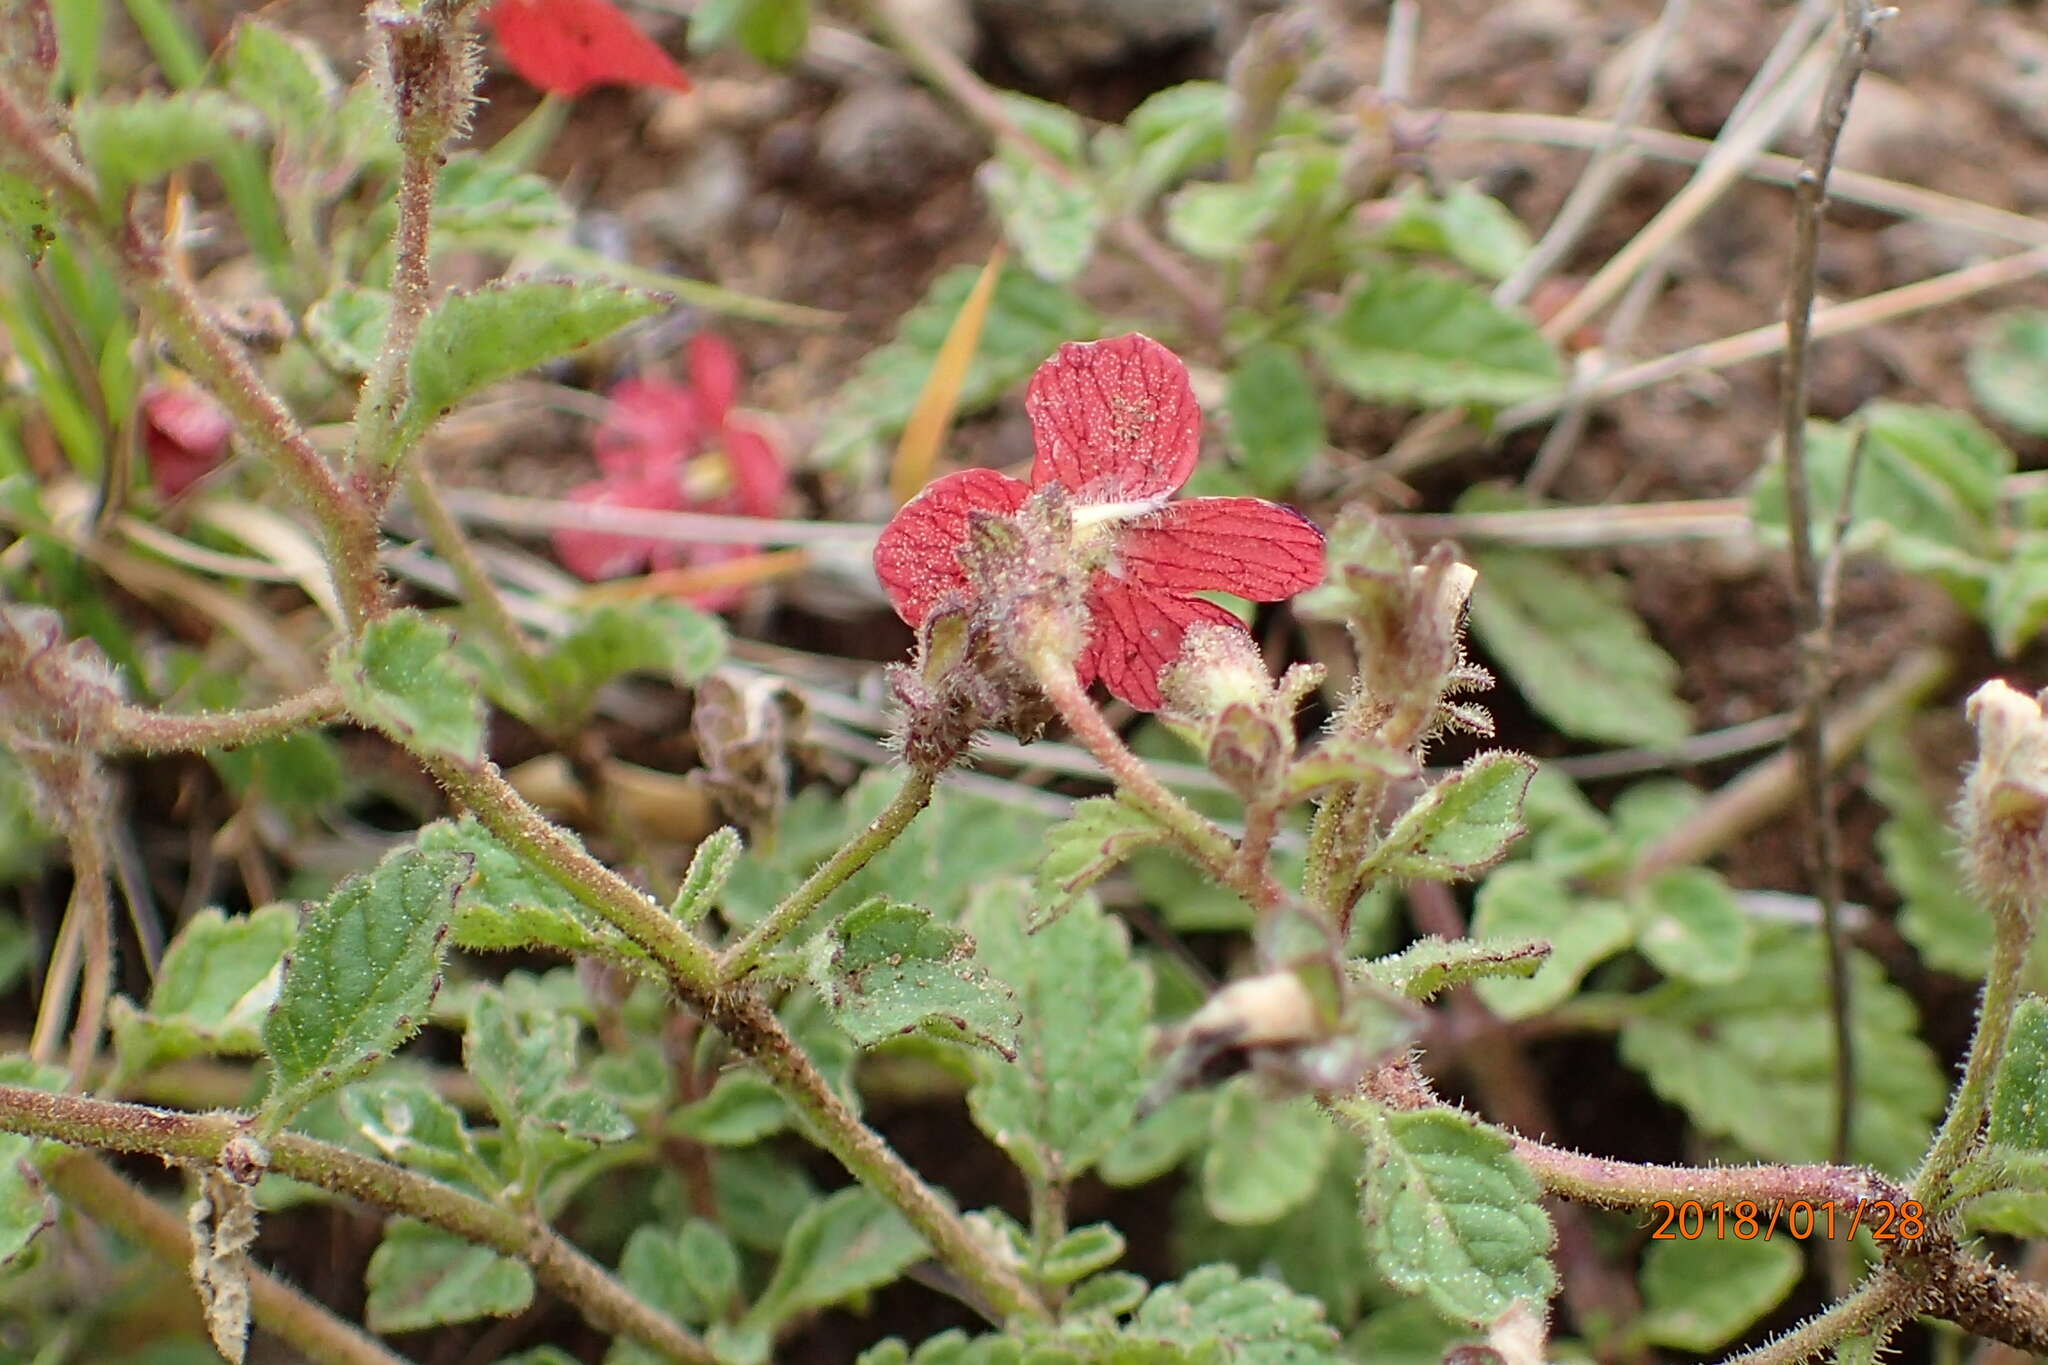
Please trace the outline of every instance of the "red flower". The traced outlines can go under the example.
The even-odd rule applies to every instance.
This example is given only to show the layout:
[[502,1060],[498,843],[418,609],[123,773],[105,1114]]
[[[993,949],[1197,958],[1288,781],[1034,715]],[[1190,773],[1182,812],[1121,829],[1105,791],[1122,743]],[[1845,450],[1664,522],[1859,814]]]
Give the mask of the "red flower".
[[152,482],[162,497],[175,497],[213,469],[227,453],[233,425],[226,412],[209,395],[187,384],[155,383],[146,388],[139,402],[143,440]]
[[[788,488],[788,473],[777,450],[762,433],[732,418],[731,409],[739,381],[738,360],[728,345],[714,334],[698,333],[688,346],[689,385],[659,378],[626,380],[611,392],[612,411],[596,432],[593,451],[604,476],[568,491],[567,500],[596,506],[770,517],[779,514]],[[553,536],[557,556],[567,568],[590,582],[657,569],[718,562],[755,553],[757,546],[713,544],[695,545],[602,531],[564,529]],[[714,610],[734,603],[743,590],[734,588],[699,595],[697,604]]]
[[610,84],[658,86],[686,92],[691,86],[688,77],[669,55],[608,0],[498,0],[483,16],[495,33],[508,63],[521,77],[542,90],[573,97],[593,87]]
[[898,511],[876,543],[875,568],[899,616],[915,628],[946,596],[971,591],[959,557],[973,514],[1014,515],[1033,490],[1057,481],[1072,499],[1077,532],[1112,536],[1107,564],[1095,573],[1086,593],[1092,631],[1076,667],[1083,685],[1098,679],[1114,694],[1142,710],[1156,710],[1161,702],[1157,674],[1177,657],[1186,628],[1201,620],[1242,628],[1233,613],[1193,594],[1214,589],[1265,602],[1285,598],[1321,582],[1324,540],[1319,530],[1291,508],[1253,498],[1168,499],[1191,474],[1199,449],[1201,415],[1182,362],[1164,346],[1139,334],[1103,341],[1065,344],[1035,375],[1025,397],[1037,451],[1028,485],[983,467],[941,477]]

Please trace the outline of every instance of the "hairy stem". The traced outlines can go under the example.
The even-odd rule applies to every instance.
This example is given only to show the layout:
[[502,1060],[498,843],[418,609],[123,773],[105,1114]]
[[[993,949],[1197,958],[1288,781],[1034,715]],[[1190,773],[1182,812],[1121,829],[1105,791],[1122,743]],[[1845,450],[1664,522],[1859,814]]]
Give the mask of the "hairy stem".
[[973,1236],[956,1211],[925,1183],[879,1135],[860,1123],[759,996],[745,990],[723,992],[711,1001],[706,1015],[721,1032],[758,1065],[786,1098],[809,1120],[813,1136],[865,1185],[889,1199],[926,1240],[935,1254],[972,1284],[995,1319],[1044,1319],[1048,1311],[1014,1269]]
[[1694,1200],[1702,1203],[1752,1201],[1767,1208],[1773,1204],[1834,1203],[1842,1213],[1871,1204],[1902,1204],[1910,1198],[1906,1190],[1884,1177],[1860,1167],[1833,1165],[1747,1165],[1694,1167],[1657,1165],[1605,1159],[1552,1146],[1510,1133],[1516,1154],[1548,1192],[1578,1202],[1606,1208],[1649,1208],[1660,1202]]
[[1996,909],[1993,955],[1982,992],[1975,1030],[1960,1084],[1929,1154],[1912,1183],[1913,1194],[1933,1210],[1945,1210],[1951,1199],[1950,1181],[1975,1147],[1989,1102],[1991,1085],[2009,1037],[2013,1015],[2023,995],[2023,978],[2034,933],[2034,916],[2016,907],[2007,906]]
[[1827,1310],[1762,1347],[1732,1358],[1726,1365],[1798,1365],[1854,1337],[1872,1331],[1887,1332],[1913,1314],[1921,1291],[1907,1279],[1889,1270],[1880,1270],[1849,1296]]
[[358,395],[350,463],[358,475],[381,480],[405,453],[398,448],[398,417],[407,397],[407,375],[420,327],[428,312],[431,216],[441,159],[437,143],[423,147],[401,127],[400,140],[404,150],[397,196],[398,222],[395,238],[390,320],[377,361]]
[[[96,1156],[74,1150],[46,1163],[41,1172],[60,1197],[129,1241],[135,1242],[182,1276],[192,1257],[191,1235],[183,1218],[128,1182]],[[251,1308],[256,1323],[317,1365],[409,1365],[409,1362],[271,1274],[257,1269],[249,1274]]]
[[339,716],[344,708],[338,689],[324,684],[262,707],[200,714],[173,714],[125,704],[107,715],[96,738],[98,751],[107,755],[133,753],[146,755],[231,749],[288,735]]
[[26,100],[5,80],[0,78],[0,160],[44,190],[69,227],[108,257],[132,296],[152,316],[178,360],[228,411],[241,438],[260,450],[316,518],[329,560],[336,572],[338,594],[349,621],[359,624],[385,611],[385,591],[378,559],[378,533],[372,509],[342,482],[314,448],[285,406],[262,380],[244,349],[226,333],[195,293],[167,265],[159,243],[132,220],[109,220],[89,175],[35,119]]
[[[414,1218],[531,1265],[538,1280],[576,1307],[596,1326],[630,1337],[656,1351],[692,1365],[715,1365],[714,1357],[700,1339],[640,1299],[545,1224],[498,1207],[426,1176],[298,1134],[282,1133],[267,1142],[267,1169]],[[153,1155],[172,1161],[217,1163],[228,1144],[252,1131],[254,1118],[237,1112],[187,1113],[0,1084],[0,1129],[80,1146]]]
[[866,829],[834,853],[718,960],[718,980],[725,982],[738,982],[756,967],[768,951],[805,923],[817,906],[899,836],[930,801],[938,774],[913,768],[900,789]]

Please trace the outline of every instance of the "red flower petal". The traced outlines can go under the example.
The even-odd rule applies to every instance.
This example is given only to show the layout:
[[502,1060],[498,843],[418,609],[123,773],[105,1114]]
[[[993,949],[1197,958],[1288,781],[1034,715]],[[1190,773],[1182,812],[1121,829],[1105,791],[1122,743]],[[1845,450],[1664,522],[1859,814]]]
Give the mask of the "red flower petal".
[[690,388],[665,379],[633,378],[620,383],[610,391],[608,414],[593,435],[593,450],[598,463],[608,474],[625,478],[647,478],[659,473],[673,474],[675,467],[700,450],[705,438],[714,428],[706,423],[701,400]]
[[947,592],[966,588],[966,577],[957,555],[967,538],[971,514],[977,510],[1006,516],[1015,512],[1029,494],[1028,486],[988,468],[975,468],[952,473],[934,482],[901,508],[879,536],[874,555],[876,572],[900,618],[915,628]]
[[1278,601],[1319,584],[1324,573],[1324,538],[1319,529],[1292,508],[1254,498],[1199,498],[1173,502],[1125,528],[1118,538],[1117,553],[1124,577],[1137,585],[1184,594],[1206,590],[1225,591],[1259,601]]
[[226,455],[233,428],[226,411],[205,392],[182,384],[151,384],[140,398],[144,446],[153,483],[163,497],[174,497],[209,472]]
[[740,380],[739,360],[729,343],[715,333],[699,332],[691,337],[687,347],[687,367],[691,385],[697,393],[707,426],[715,431],[724,425],[735,400]]
[[[640,572],[658,558],[676,562],[670,543],[653,538],[593,530],[565,529],[554,532],[553,541],[557,557],[567,569],[588,581],[598,581]],[[591,506],[659,510],[681,510],[681,491],[672,477],[638,480],[611,478],[578,485],[566,494],[567,501]]]
[[486,14],[511,67],[530,83],[546,91],[574,97],[598,85],[614,84],[656,86],[682,91],[690,89],[689,78],[668,54],[608,0],[500,0]]
[[1242,629],[1242,623],[1230,611],[1207,600],[1139,590],[1106,574],[1098,574],[1087,596],[1092,625],[1090,640],[1076,667],[1083,685],[1100,679],[1112,694],[1143,711],[1156,711],[1163,702],[1157,679],[1162,668],[1176,659],[1187,627],[1205,620]]
[[736,510],[745,516],[774,517],[780,514],[789,485],[789,472],[779,452],[765,435],[751,427],[730,422],[724,430],[724,452],[734,480]]
[[1084,502],[1133,500],[1171,492],[1187,480],[1198,455],[1202,418],[1183,363],[1167,347],[1136,333],[1100,342],[1066,344],[1034,374],[1025,399],[1037,450],[1030,483],[1035,488],[1055,479]]

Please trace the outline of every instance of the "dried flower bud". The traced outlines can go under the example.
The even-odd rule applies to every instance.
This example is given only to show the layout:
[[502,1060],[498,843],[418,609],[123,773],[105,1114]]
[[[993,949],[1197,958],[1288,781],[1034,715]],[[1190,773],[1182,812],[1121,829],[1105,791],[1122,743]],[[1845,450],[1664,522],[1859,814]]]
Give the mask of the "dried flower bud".
[[728,815],[756,842],[771,841],[790,789],[791,757],[800,749],[808,715],[803,699],[777,679],[765,678],[740,681],[716,673],[698,685],[690,725],[699,750],[702,778]]
[[211,1338],[223,1357],[236,1365],[245,1360],[251,1308],[249,1279],[252,1268],[249,1250],[258,1232],[256,1210],[251,1190],[217,1168],[201,1173],[199,1194],[188,1210],[188,1224],[194,1252],[190,1268]]
[[481,71],[477,45],[459,8],[443,2],[412,6],[386,1],[372,6],[368,15],[381,57],[376,66],[396,121],[400,140],[413,156],[438,156],[444,143],[467,132],[475,102],[475,90]]
[[1243,631],[1219,624],[1201,623],[1188,628],[1179,657],[1159,675],[1164,702],[1162,717],[1204,748],[1210,768],[1247,802],[1272,795],[1295,751],[1294,713],[1302,698],[1319,684],[1324,672],[1318,665],[1296,665],[1276,685],[1255,642]]
[[1053,713],[1037,686],[1008,649],[1000,646],[987,622],[966,603],[941,605],[920,625],[914,663],[890,668],[890,687],[901,709],[895,738],[907,764],[922,771],[938,772],[964,759],[979,731],[1001,727],[1027,743],[1039,736]]
[[1997,906],[2033,910],[2048,894],[2048,719],[2043,718],[2042,697],[2024,694],[1998,679],[1982,685],[1967,702],[1967,714],[1978,731],[1979,757],[1966,780],[1957,815],[1968,865],[1979,890]]

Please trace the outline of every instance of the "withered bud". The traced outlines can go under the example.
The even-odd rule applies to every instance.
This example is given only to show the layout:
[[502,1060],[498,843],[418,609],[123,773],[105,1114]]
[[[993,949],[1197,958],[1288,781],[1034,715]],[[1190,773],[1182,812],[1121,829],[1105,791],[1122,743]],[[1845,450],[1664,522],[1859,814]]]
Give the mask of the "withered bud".
[[715,673],[698,685],[692,708],[691,729],[699,751],[701,779],[731,819],[740,825],[754,842],[771,841],[788,798],[794,757],[802,758],[809,710],[801,697],[779,680],[770,678],[740,679]]
[[907,764],[921,771],[939,772],[965,759],[980,730],[1003,728],[1025,743],[1037,738],[1054,714],[1032,678],[998,637],[987,618],[962,602],[941,604],[921,624],[913,663],[889,669],[890,688],[900,708],[895,738]]
[[1262,707],[1275,692],[1272,676],[1255,641],[1243,630],[1212,622],[1198,622],[1186,630],[1177,659],[1160,672],[1159,683],[1168,716],[1174,720],[1200,727],[1234,704]]
[[1248,802],[1271,794],[1295,751],[1294,713],[1304,696],[1318,686],[1324,674],[1320,665],[1295,665],[1276,684],[1256,644],[1243,630],[1205,621],[1187,629],[1178,659],[1161,672],[1162,717],[1204,748],[1209,768]]
[[379,58],[375,65],[404,146],[415,156],[437,156],[446,142],[467,133],[476,98],[475,91],[482,70],[477,46],[462,8],[445,2],[411,5],[384,0],[372,6],[368,15]]
[[1969,699],[1965,712],[1978,731],[1978,760],[1968,774],[1956,814],[1961,840],[1973,882],[1994,907],[2032,913],[2048,894],[2048,719],[2044,719],[2041,696],[2028,696],[1998,679],[1982,685]]

